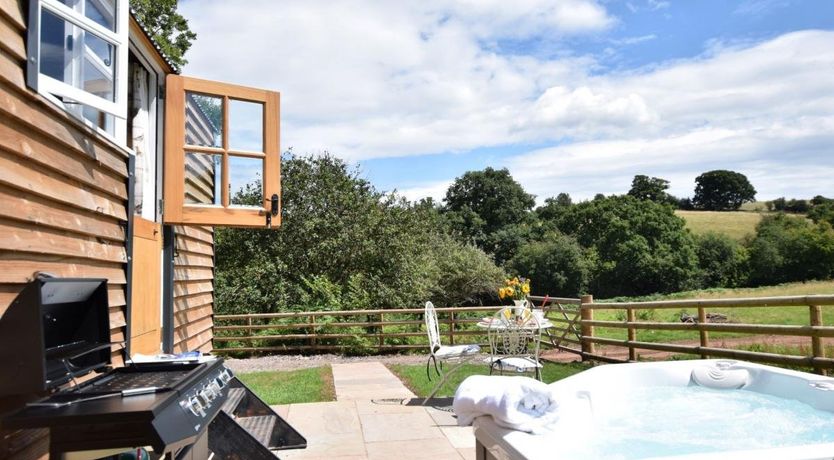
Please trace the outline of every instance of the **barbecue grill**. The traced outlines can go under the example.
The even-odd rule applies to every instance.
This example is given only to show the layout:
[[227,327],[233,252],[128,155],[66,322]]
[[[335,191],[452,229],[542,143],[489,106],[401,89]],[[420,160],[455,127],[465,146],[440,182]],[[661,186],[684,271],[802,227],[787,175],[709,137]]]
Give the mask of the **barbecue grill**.
[[[219,358],[201,357],[183,362],[160,362],[137,364],[111,369],[110,364],[111,348],[115,345],[110,342],[106,279],[40,278],[27,285],[0,319],[0,365],[16,378],[0,378],[0,396],[47,394],[2,421],[4,428],[50,428],[50,458],[61,458],[65,452],[126,449],[149,446],[156,454],[178,459],[206,459],[214,449],[216,458],[257,458],[276,457],[269,450],[306,447],[306,440],[234,377]],[[208,428],[222,411],[222,430]],[[233,442],[239,449],[235,452],[224,452],[223,446]],[[254,410],[239,408],[242,400]]]

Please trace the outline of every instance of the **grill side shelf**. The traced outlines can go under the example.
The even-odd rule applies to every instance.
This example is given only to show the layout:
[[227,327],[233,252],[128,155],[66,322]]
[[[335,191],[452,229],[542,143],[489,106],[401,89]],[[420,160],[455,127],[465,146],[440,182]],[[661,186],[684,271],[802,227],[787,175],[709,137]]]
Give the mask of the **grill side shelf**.
[[229,387],[228,396],[218,415],[209,427],[209,447],[218,459],[235,458],[249,458],[256,459],[265,458],[276,459],[274,451],[279,450],[306,448],[307,443],[306,439],[241,382],[236,377],[228,383]]

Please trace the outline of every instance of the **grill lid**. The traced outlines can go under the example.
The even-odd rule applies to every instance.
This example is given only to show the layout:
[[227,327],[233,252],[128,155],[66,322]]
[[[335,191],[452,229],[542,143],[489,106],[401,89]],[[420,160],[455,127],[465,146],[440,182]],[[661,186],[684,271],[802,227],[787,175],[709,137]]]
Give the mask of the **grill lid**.
[[106,279],[74,278],[38,278],[25,286],[0,319],[0,367],[16,378],[0,380],[0,395],[25,394],[40,392],[58,387],[76,377],[106,366],[110,363],[110,350],[109,317]]

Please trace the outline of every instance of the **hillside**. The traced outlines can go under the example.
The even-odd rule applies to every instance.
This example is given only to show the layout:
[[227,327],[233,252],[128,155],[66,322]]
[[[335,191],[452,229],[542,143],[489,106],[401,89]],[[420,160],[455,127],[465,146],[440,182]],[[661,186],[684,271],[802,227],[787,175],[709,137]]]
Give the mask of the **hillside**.
[[686,221],[686,225],[694,234],[703,234],[709,232],[723,233],[737,240],[741,240],[747,235],[753,235],[755,232],[755,227],[765,213],[739,211],[735,212],[701,211],[690,211],[676,210],[675,214]]
[[[754,235],[756,226],[763,216],[767,215],[767,212],[756,212],[740,211],[730,212],[708,211],[692,211],[676,210],[675,214],[686,221],[686,227],[691,230],[694,234],[699,235],[709,232],[724,233],[732,238],[740,241],[747,235]],[[798,218],[805,218],[804,215],[788,215]]]

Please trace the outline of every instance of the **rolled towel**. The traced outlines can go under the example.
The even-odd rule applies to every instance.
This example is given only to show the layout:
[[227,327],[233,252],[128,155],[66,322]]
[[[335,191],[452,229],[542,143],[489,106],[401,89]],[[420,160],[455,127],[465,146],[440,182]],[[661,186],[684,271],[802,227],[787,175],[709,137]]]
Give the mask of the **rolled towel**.
[[503,427],[538,434],[550,431],[558,419],[557,412],[558,407],[553,394],[548,385],[528,377],[512,376],[486,376],[474,375],[464,380],[457,389],[453,403],[453,408],[460,426],[470,425],[477,416],[491,415],[496,424]]

